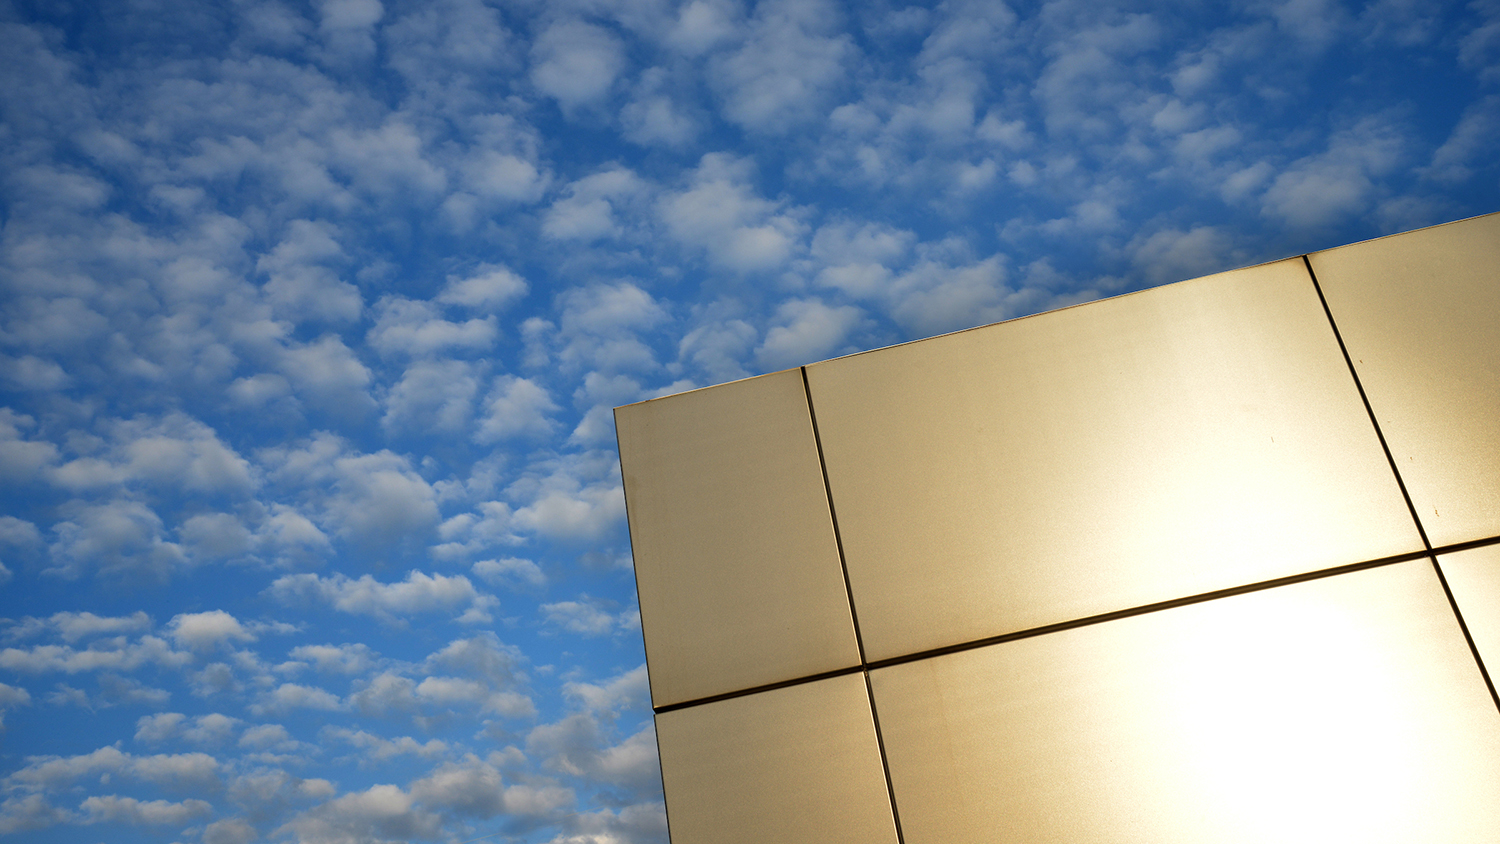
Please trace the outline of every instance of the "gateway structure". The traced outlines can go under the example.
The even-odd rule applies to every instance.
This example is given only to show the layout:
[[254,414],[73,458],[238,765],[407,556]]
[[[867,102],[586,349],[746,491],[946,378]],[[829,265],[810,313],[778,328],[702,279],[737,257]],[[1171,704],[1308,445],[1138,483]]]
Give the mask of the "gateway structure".
[[717,842],[1141,842],[1492,843],[1500,826],[1500,702],[1484,663],[1500,668],[1500,214],[1384,238],[619,408],[616,418],[671,835],[675,844]]

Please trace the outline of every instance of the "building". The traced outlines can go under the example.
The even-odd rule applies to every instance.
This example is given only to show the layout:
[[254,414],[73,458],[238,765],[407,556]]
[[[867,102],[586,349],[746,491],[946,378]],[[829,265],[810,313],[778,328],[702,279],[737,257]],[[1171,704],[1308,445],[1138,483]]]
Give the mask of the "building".
[[672,842],[741,842],[1193,842],[1493,842],[1500,827],[1500,702],[1483,660],[1500,667],[1500,216],[1492,214],[618,408],[617,425]]

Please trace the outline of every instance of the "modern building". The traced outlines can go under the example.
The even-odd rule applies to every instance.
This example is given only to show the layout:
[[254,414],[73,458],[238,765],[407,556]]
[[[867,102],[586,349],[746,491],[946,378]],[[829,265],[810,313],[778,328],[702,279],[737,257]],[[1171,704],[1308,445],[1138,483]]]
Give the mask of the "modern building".
[[1500,672],[1500,214],[1383,238],[618,408],[616,419],[672,842],[963,844],[967,842],[1490,844],[1500,836],[1500,702],[1485,662]]

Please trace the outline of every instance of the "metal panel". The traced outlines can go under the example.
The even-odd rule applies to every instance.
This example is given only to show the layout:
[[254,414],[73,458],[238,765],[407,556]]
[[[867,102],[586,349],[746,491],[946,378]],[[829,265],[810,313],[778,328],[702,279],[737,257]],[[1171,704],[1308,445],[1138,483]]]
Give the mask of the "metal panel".
[[765,844],[769,842],[842,842],[865,844],[896,841],[891,809],[863,675],[853,674],[667,712],[656,717],[672,844]]
[[873,660],[1351,562],[1422,550],[1421,543],[1301,259],[1258,266],[1033,317],[813,365],[807,371],[866,654]]
[[860,661],[801,373],[791,370],[618,408],[616,418],[653,701],[661,706],[851,666]]
[[988,841],[1071,844],[1292,844],[1325,842],[1488,844],[1500,824],[1500,720],[1428,560],[1418,560],[1082,627],[872,671],[874,694],[906,844]]
[[1441,555],[1438,559],[1453,595],[1478,650],[1493,680],[1500,680],[1500,545],[1492,545]]
[[1309,258],[1416,510],[1433,544],[1441,546],[1500,534],[1500,214],[1496,214],[1315,253]]

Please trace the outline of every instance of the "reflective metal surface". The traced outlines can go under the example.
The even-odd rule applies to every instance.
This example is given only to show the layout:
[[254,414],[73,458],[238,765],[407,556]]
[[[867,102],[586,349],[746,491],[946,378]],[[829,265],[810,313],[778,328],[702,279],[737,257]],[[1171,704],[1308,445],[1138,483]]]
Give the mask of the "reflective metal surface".
[[770,844],[774,842],[847,842],[851,844],[895,844],[895,829],[863,676],[854,674],[663,713],[656,717],[672,844]]
[[1304,266],[1300,258],[1232,272],[1052,313],[817,364],[807,370],[867,657],[873,660],[1350,562],[1421,550],[1419,538]]
[[653,701],[660,706],[855,665],[860,662],[800,370],[792,370],[619,408],[616,417]]
[[1500,315],[1500,215],[1491,215],[1311,254],[1309,258],[1412,500],[1432,543],[1440,546],[1500,534]]
[[927,659],[872,672],[875,697],[906,844],[988,841],[1071,844],[1324,844],[1328,842],[1488,844],[1500,829],[1500,714],[1489,697],[1429,562],[1421,560],[1272,589]]
[[1487,546],[1441,555],[1438,559],[1455,600],[1493,681],[1500,681],[1500,546]]

